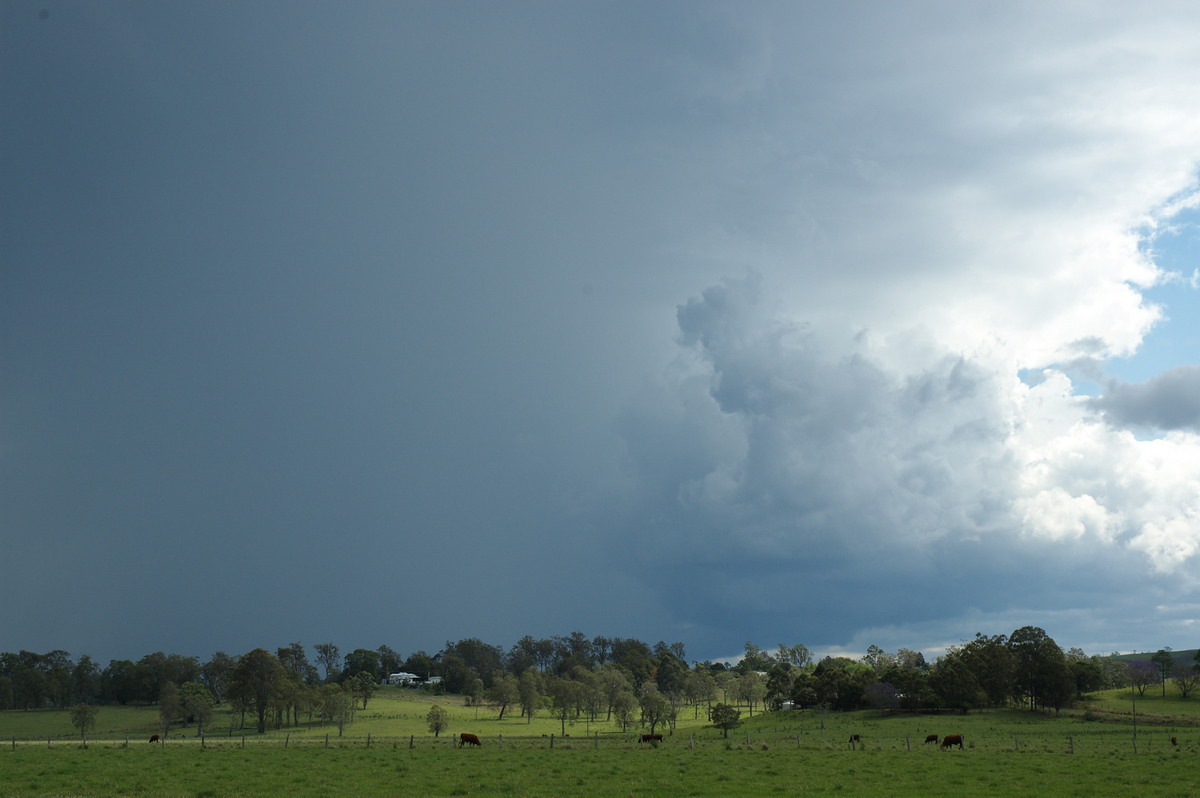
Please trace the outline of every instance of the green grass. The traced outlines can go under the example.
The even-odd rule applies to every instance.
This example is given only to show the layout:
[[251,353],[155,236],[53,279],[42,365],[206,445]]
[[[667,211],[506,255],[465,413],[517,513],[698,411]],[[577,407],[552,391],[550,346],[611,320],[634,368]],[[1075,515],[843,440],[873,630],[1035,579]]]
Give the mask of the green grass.
[[[318,726],[245,735],[210,732],[203,747],[189,730],[160,745],[148,745],[140,733],[125,747],[124,734],[94,735],[86,750],[69,732],[48,746],[41,732],[58,722],[51,713],[0,712],[0,796],[101,795],[227,796],[242,795],[535,796],[700,796],[814,794],[957,796],[989,795],[1086,796],[1128,793],[1143,796],[1200,795],[1200,726],[1191,701],[1139,699],[1136,752],[1127,694],[1096,695],[1087,708],[1057,716],[1013,710],[933,715],[801,712],[758,714],[725,737],[686,712],[675,734],[658,745],[637,745],[633,729],[624,734],[610,724],[568,726],[568,739],[551,718],[496,720],[494,711],[464,707],[457,699],[397,691],[377,696],[339,740],[334,727]],[[435,700],[452,712],[451,731],[473,731],[484,739],[483,749],[455,749],[448,734],[433,739],[424,725],[424,714]],[[153,708],[107,708],[109,726],[121,730],[134,721],[153,723]],[[922,741],[929,734],[963,733],[967,750],[942,751]],[[19,714],[43,717],[20,721],[40,731],[13,745],[11,731]],[[863,742],[852,747],[848,736],[860,733]]]

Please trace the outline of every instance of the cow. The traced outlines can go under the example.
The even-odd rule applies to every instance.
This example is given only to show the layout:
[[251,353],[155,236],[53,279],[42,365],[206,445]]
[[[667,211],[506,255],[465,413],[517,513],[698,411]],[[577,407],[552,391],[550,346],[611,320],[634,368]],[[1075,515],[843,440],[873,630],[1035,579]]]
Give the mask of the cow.
[[929,734],[925,739],[925,744],[932,743],[938,743],[939,738],[937,734]]
[[642,734],[639,738],[639,743],[654,742],[660,742],[664,739],[662,734]]
[[857,743],[861,742],[861,736],[858,734],[852,734],[849,739],[850,744]]
[[956,745],[962,750],[964,747],[963,735],[959,734],[947,735],[943,737],[940,747],[943,751]]
[[1178,746],[1178,742],[1176,736],[1171,736],[1170,741],[1171,745],[1176,747]]
[[148,742],[151,743],[159,742],[160,741],[160,737],[158,734],[154,734],[149,738]]
[[478,747],[481,747],[481,742],[479,738],[476,734],[468,733],[460,733],[460,742],[459,747],[463,747],[468,744]]

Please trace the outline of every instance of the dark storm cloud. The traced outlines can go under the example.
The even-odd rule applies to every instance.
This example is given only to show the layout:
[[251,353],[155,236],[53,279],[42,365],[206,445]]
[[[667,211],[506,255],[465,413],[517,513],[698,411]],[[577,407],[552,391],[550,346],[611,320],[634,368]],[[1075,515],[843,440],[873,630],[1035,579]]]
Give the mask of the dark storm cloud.
[[[696,657],[735,653],[748,637],[833,645],[884,628],[897,646],[985,630],[1038,606],[1082,629],[1119,610],[1095,585],[1119,585],[1131,604],[1163,606],[1148,575],[1195,604],[1184,576],[1200,544],[1194,435],[1142,442],[1100,423],[1050,363],[1131,353],[1162,314],[1139,293],[1160,277],[1137,232],[1194,185],[1199,140],[1200,28],[1193,10],[1112,3],[1078,7],[684,2],[523,4],[360,2],[351,14],[324,2],[63,3],[46,19],[0,6],[0,241],[5,242],[0,280],[0,607],[38,606],[6,618],[4,647],[128,657],[159,649],[199,654],[321,640],[410,651],[473,635],[499,643],[571,631],[684,641]],[[1017,381],[1022,369],[1043,371],[1036,386]]]

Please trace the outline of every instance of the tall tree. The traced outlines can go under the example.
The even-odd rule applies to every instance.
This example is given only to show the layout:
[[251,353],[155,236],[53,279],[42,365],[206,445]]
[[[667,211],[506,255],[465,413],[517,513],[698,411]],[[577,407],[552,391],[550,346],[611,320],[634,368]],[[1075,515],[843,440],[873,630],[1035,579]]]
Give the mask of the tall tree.
[[197,736],[203,736],[205,726],[210,721],[214,711],[215,702],[211,693],[202,683],[193,681],[186,683],[179,688],[178,696],[182,711],[186,717],[193,718],[197,726]]
[[314,647],[317,653],[317,662],[325,668],[325,682],[333,681],[334,674],[340,672],[341,661],[339,648],[331,642],[327,643],[316,644]]
[[641,721],[644,726],[649,726],[649,733],[654,735],[657,725],[669,723],[673,714],[671,703],[668,697],[662,694],[654,684],[647,682],[643,687],[642,695],[639,700],[641,711]]
[[352,651],[345,656],[345,664],[339,680],[344,682],[360,673],[366,673],[374,681],[378,680],[378,675],[380,671],[380,659],[377,651],[359,648]]
[[711,673],[707,670],[698,667],[689,673],[684,685],[684,697],[694,705],[694,717],[698,717],[699,703],[703,702],[711,709],[711,703],[716,694],[717,688],[716,682]]
[[171,723],[181,715],[181,704],[178,687],[173,681],[168,681],[162,684],[159,699],[159,730],[163,739],[167,739]]
[[519,702],[520,696],[519,684],[517,678],[510,673],[505,672],[493,680],[492,687],[487,690],[486,694],[488,702],[494,707],[499,708],[499,715],[497,720],[502,720],[508,707]]
[[359,698],[362,702],[362,708],[366,709],[369,700],[377,690],[378,686],[371,674],[365,671],[359,671],[356,675],[352,677],[346,682],[352,694]]
[[342,684],[330,683],[320,687],[319,700],[324,714],[337,725],[339,738],[343,735],[345,726],[352,721],[354,710],[354,701],[349,691]]
[[803,668],[808,666],[812,660],[812,655],[809,649],[802,644],[796,644],[791,646],[781,643],[779,643],[775,659],[781,663],[789,665],[795,668]]
[[380,680],[386,680],[389,675],[400,670],[403,663],[403,658],[394,650],[386,645],[382,645],[378,648],[380,672],[379,675]]
[[230,693],[234,692],[254,708],[257,720],[257,729],[259,733],[265,733],[267,712],[288,680],[287,673],[275,655],[261,647],[240,656],[230,676]]
[[201,680],[209,690],[218,705],[224,700],[228,686],[229,676],[237,662],[234,658],[222,651],[216,651],[210,660],[202,665],[200,670]]
[[1158,668],[1159,672],[1159,678],[1162,689],[1162,694],[1165,698],[1165,684],[1174,667],[1174,658],[1169,647],[1158,650],[1150,659]]
[[1014,665],[1014,682],[1017,694],[1027,697],[1031,710],[1049,706],[1059,707],[1063,705],[1064,684],[1072,683],[1064,654],[1059,646],[1040,627],[1026,626],[1014,631],[1007,641]]
[[75,700],[82,704],[93,703],[99,699],[101,683],[100,677],[101,673],[99,666],[87,655],[82,655],[74,666],[72,672],[73,690]]
[[527,723],[531,722],[534,715],[542,702],[542,676],[537,669],[532,667],[525,670],[518,681],[519,697],[522,713],[527,719]]

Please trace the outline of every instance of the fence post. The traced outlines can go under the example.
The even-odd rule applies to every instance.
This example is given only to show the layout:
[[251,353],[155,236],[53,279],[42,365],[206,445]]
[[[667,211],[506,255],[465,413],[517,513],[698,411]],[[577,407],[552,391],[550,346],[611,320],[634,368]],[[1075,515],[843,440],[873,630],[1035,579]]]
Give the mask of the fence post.
[[555,737],[553,733],[550,736],[550,748],[553,749],[554,745]]
[[415,748],[414,737],[414,735],[410,735],[409,748],[411,749]]
[[1073,735],[1069,735],[1069,739],[1070,753],[1075,753]]
[[329,736],[328,732],[325,736],[324,745],[325,749],[329,747]]
[[503,736],[501,733],[498,738],[498,744],[500,748],[504,748],[504,743]]
[[367,741],[366,746],[368,750],[371,746],[371,742],[372,740],[371,733],[368,733]]
[[244,733],[241,737],[241,749],[245,750],[245,736]]
[[689,735],[689,749],[694,749],[694,733]]
[[749,747],[750,745],[750,736],[747,732],[746,736],[745,741],[746,746]]
[[290,731],[285,737],[285,749],[289,747],[290,741]]
[[911,751],[911,745],[910,736],[907,732],[905,736],[906,742],[906,749],[907,751]]

